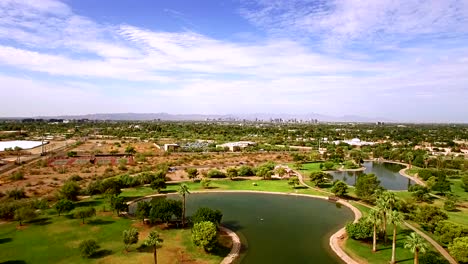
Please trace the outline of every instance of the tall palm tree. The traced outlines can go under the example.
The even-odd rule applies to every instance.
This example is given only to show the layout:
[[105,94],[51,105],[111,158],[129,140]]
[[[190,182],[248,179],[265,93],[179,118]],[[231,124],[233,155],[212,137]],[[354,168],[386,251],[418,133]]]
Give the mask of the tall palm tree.
[[387,217],[388,213],[392,211],[394,207],[396,201],[395,194],[390,192],[385,191],[387,192],[383,192],[377,200],[376,202],[377,206],[377,210],[381,213],[383,219],[383,223],[382,227],[384,234],[384,241],[386,244],[387,238]]
[[422,238],[414,232],[413,232],[408,236],[407,236],[404,247],[410,249],[411,252],[414,253],[414,264],[418,264],[418,258],[419,252],[423,253],[427,250],[427,245]]
[[161,240],[157,231],[154,230],[150,232],[147,239],[146,239],[144,243],[146,246],[153,247],[154,263],[157,264],[157,247],[161,245],[162,243],[162,238]]
[[389,262],[393,264],[395,263],[396,245],[397,225],[401,224],[403,221],[403,217],[401,213],[395,210],[388,214],[389,221],[393,226],[393,232],[392,249],[392,253],[391,262]]
[[185,220],[186,202],[186,195],[191,193],[190,192],[189,189],[187,185],[183,183],[179,186],[178,193],[182,196],[183,200],[183,204],[182,221],[182,225],[184,228],[185,224]]
[[425,168],[427,168],[430,157],[426,152],[423,156],[424,164],[425,164]]
[[376,209],[372,209],[369,213],[368,217],[367,218],[368,221],[373,224],[373,246],[372,251],[375,252],[376,252],[377,231],[377,227],[381,224],[381,216],[380,212]]
[[409,165],[410,170],[412,166],[412,162],[414,158],[414,156],[413,152],[409,152],[406,154],[406,158],[409,164]]

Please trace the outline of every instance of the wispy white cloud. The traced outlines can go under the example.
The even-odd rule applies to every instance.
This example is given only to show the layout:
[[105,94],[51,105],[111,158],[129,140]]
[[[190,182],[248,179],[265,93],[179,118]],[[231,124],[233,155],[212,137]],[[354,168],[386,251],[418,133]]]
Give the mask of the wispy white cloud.
[[423,1],[419,0],[373,1],[347,0],[301,0],[281,1],[260,0],[246,2],[240,13],[253,24],[267,30],[271,33],[283,36],[301,36],[320,40],[329,45],[347,45],[355,42],[376,43],[380,45],[384,43],[396,43],[415,39],[422,36],[433,37],[452,37],[465,35],[468,31],[468,5],[466,1],[460,0],[447,0],[443,1],[435,0]]
[[[429,1],[418,9],[418,1],[313,1],[260,1],[245,7],[241,13],[254,24],[272,33],[269,37],[247,42],[238,42],[223,40],[189,30],[170,32],[124,24],[115,25],[103,24],[73,12],[68,6],[58,1],[6,1],[0,1],[0,66],[22,71],[27,75],[44,74],[55,81],[49,81],[0,75],[1,87],[22,87],[15,91],[7,89],[6,96],[20,98],[18,91],[27,95],[35,110],[40,104],[34,102],[36,97],[50,104],[49,114],[57,109],[54,105],[67,106],[75,114],[83,108],[80,102],[69,98],[86,98],[88,112],[99,112],[99,102],[105,102],[105,111],[186,112],[222,113],[237,112],[320,112],[338,115],[345,113],[379,115],[394,109],[396,118],[404,118],[410,112],[421,116],[426,110],[410,109],[414,103],[428,108],[433,100],[445,106],[445,113],[461,112],[454,102],[468,101],[467,85],[468,79],[468,48],[456,44],[466,32],[467,5],[461,1]],[[455,44],[441,49],[436,46],[423,44],[401,45],[402,42],[423,36],[439,37],[446,34],[453,36]],[[341,45],[352,42],[375,43],[385,41],[385,45],[377,46],[382,54],[361,49],[349,49]],[[331,44],[341,46],[335,53],[322,53],[322,47]],[[117,90],[124,91],[125,101],[115,95]],[[312,41],[296,38],[297,35],[311,37]],[[43,94],[57,94],[49,98]],[[460,113],[468,116],[465,109]]]

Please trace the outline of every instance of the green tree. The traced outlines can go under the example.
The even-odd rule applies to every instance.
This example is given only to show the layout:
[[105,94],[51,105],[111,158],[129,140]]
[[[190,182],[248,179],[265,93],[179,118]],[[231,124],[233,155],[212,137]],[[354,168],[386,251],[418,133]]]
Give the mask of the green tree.
[[329,180],[331,177],[331,175],[325,172],[317,171],[319,172],[312,172],[309,176],[310,180],[314,185],[315,186],[319,187]]
[[240,166],[238,170],[238,176],[251,176],[255,175],[254,171],[253,171],[252,167],[245,165],[241,166]]
[[370,173],[372,174],[363,174],[359,176],[358,176],[355,188],[356,195],[360,198],[367,201],[371,200],[375,190],[379,189],[380,185],[380,181],[378,179],[375,175],[375,174]]
[[21,207],[20,207],[14,211],[14,219],[19,222],[19,225],[22,226],[23,222],[32,220],[37,217],[37,215],[34,209],[28,206],[23,206]]
[[339,180],[335,182],[331,190],[336,196],[342,197],[346,196],[348,189],[348,185],[344,182],[340,180]]
[[77,183],[73,181],[67,181],[62,187],[60,191],[61,196],[66,199],[73,201],[76,201],[81,189]]
[[125,245],[125,250],[128,251],[129,246],[138,242],[138,237],[139,233],[136,228],[131,228],[127,230],[124,230],[123,233],[123,241]]
[[179,195],[181,195],[183,199],[182,214],[182,225],[184,228],[185,224],[185,220],[186,204],[186,195],[191,193],[190,192],[188,187],[186,184],[182,183],[179,187],[178,191]]
[[210,178],[225,178],[226,176],[227,175],[223,172],[216,169],[210,169],[207,174],[207,177]]
[[232,180],[233,179],[238,176],[238,170],[236,168],[232,167],[231,167],[227,169],[226,172],[227,177]]
[[93,256],[97,251],[100,247],[96,241],[91,239],[87,240],[85,240],[80,243],[79,245],[79,249],[82,256],[82,257],[89,258]]
[[85,224],[85,219],[96,215],[96,211],[95,208],[91,207],[92,208],[87,208],[81,209],[75,212],[74,215],[75,218],[79,218],[82,219],[82,224]]
[[365,240],[371,238],[373,235],[373,225],[365,219],[361,218],[355,223],[348,223],[345,228],[347,233],[350,238],[357,240]]
[[419,260],[419,252],[423,253],[427,250],[427,245],[421,237],[414,232],[412,232],[408,237],[407,235],[406,239],[404,247],[410,249],[411,252],[414,253],[414,264],[418,264]]
[[197,178],[198,174],[199,174],[197,169],[195,168],[188,168],[185,170],[187,174],[189,179],[195,180]]
[[260,166],[257,170],[256,175],[263,178],[264,180],[266,179],[270,179],[273,174],[272,170],[265,166]]
[[132,146],[127,146],[125,150],[125,153],[130,154],[132,155],[136,153],[136,151],[134,147]]
[[75,207],[73,202],[67,199],[60,199],[54,206],[55,209],[60,217],[61,213],[68,212],[69,212],[75,208],[73,207]]
[[152,189],[158,191],[156,192],[160,193],[161,189],[165,189],[166,188],[166,184],[165,180],[160,178],[156,178],[156,179],[152,181],[150,186],[151,186]]
[[387,192],[382,192],[381,194],[376,201],[376,205],[377,210],[381,213],[383,221],[383,226],[382,224],[384,235],[384,240],[386,243],[387,235],[387,215],[392,212],[395,206],[396,200],[394,193],[389,192],[385,191]]
[[208,189],[210,187],[211,181],[211,180],[205,178],[201,180],[201,184],[204,189]]
[[376,252],[377,233],[377,229],[378,227],[381,223],[381,215],[379,211],[377,209],[373,208],[374,209],[371,209],[367,218],[367,219],[373,226],[373,244],[372,251],[375,252]]
[[395,210],[388,214],[389,221],[393,226],[393,233],[392,248],[392,252],[391,263],[393,264],[397,261],[395,259],[396,251],[396,242],[397,230],[397,226],[403,222],[403,215],[397,211],[396,212]]
[[464,263],[468,262],[468,236],[464,236],[466,237],[461,237],[455,238],[451,244],[448,247],[450,254],[457,260],[462,263]]
[[223,214],[220,210],[215,210],[205,207],[199,207],[195,213],[192,217],[192,221],[195,223],[206,221],[207,221],[211,222],[217,225],[221,222]]
[[211,222],[207,221],[203,221],[201,222],[195,223],[192,229],[192,240],[196,246],[200,246],[201,247],[206,251],[211,251],[214,247],[216,245],[217,239],[217,230],[216,225]]
[[150,202],[145,201],[141,201],[137,203],[137,208],[135,212],[136,215],[138,219],[141,219],[143,224],[144,224],[144,220],[149,217],[151,208],[151,206]]
[[409,167],[411,170],[412,166],[412,163],[414,159],[414,153],[412,152],[407,152],[405,157],[407,162],[409,163]]
[[128,210],[128,206],[126,202],[125,203],[125,198],[120,196],[115,195],[111,195],[110,198],[110,205],[113,211],[116,212],[117,216],[119,216],[121,212],[125,212]]
[[416,207],[416,210],[412,211],[411,217],[414,221],[418,223],[426,230],[433,232],[438,222],[448,219],[448,215],[440,209],[438,207],[430,205],[422,205]]
[[438,238],[439,241],[445,244],[448,244],[452,242],[455,238],[460,237],[468,236],[468,228],[465,228],[464,226],[446,221],[442,221],[438,222],[436,227],[434,233]]
[[157,264],[157,247],[161,245],[163,241],[161,240],[157,231],[154,230],[150,232],[147,238],[144,242],[144,246],[145,245],[153,248],[153,251],[154,263]]
[[280,177],[284,177],[282,176],[286,175],[287,172],[285,168],[281,166],[279,167],[275,170],[275,173]]
[[298,177],[291,177],[290,179],[289,177],[288,184],[289,185],[291,185],[293,189],[297,186],[295,185],[299,185],[300,184],[299,181]]

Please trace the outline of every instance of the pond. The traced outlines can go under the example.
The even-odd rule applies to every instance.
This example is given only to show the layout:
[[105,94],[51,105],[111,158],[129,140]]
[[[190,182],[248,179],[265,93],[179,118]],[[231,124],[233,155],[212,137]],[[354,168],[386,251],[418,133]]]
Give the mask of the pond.
[[[347,223],[355,218],[352,211],[345,207],[325,200],[306,197],[251,193],[204,193],[202,194],[191,194],[187,196],[187,215],[191,215],[200,207],[207,207],[221,210],[223,214],[222,223],[238,234],[245,248],[242,252],[240,263],[245,264],[268,263],[343,263],[329,247],[329,237]],[[131,212],[135,208],[130,208]]]
[[[409,186],[415,184],[415,182],[401,175],[399,172],[402,169],[406,167],[403,165],[385,162],[383,163],[367,161],[362,164],[365,168],[364,174],[373,173],[377,176],[381,183],[381,186],[389,190],[407,190]],[[354,172],[352,171],[334,171],[329,173],[333,176],[333,180],[341,180],[345,182],[350,185],[355,185],[358,176],[364,172],[360,171]]]

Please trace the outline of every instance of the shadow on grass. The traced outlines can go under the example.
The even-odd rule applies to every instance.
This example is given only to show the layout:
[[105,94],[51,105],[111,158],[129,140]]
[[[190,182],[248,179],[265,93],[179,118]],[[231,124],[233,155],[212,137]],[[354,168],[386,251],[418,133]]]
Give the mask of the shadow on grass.
[[233,178],[232,181],[245,181],[250,179],[240,178]]
[[414,260],[413,258],[406,258],[408,259],[397,260],[396,263],[398,263],[407,261]]
[[103,249],[96,252],[96,253],[91,256],[91,258],[95,259],[105,257],[112,254],[113,252],[111,250]]
[[47,225],[52,223],[51,218],[49,217],[41,217],[43,218],[39,218],[29,221],[28,223],[36,225]]
[[77,208],[80,207],[93,207],[101,205],[103,202],[104,201],[96,200],[92,200],[90,201],[81,201],[76,203],[75,205]]
[[2,244],[10,242],[14,239],[10,238],[0,238],[0,244]]
[[223,257],[227,256],[230,252],[231,249],[223,246],[219,244],[217,244],[210,253],[213,255]]
[[174,193],[178,191],[174,190],[161,190],[160,193],[163,194]]
[[[136,249],[138,252],[142,252],[153,253],[154,249],[152,246],[147,246],[144,244],[141,245],[137,248]],[[160,246],[157,246],[157,249],[161,248],[161,244]]]
[[94,219],[93,220],[89,220],[87,223],[90,225],[105,225],[114,223],[115,221],[110,220]]
[[304,189],[308,189],[308,187],[304,186],[297,186],[293,188],[296,190]]
[[0,262],[0,264],[26,264],[26,262],[22,260],[10,260],[8,261]]

